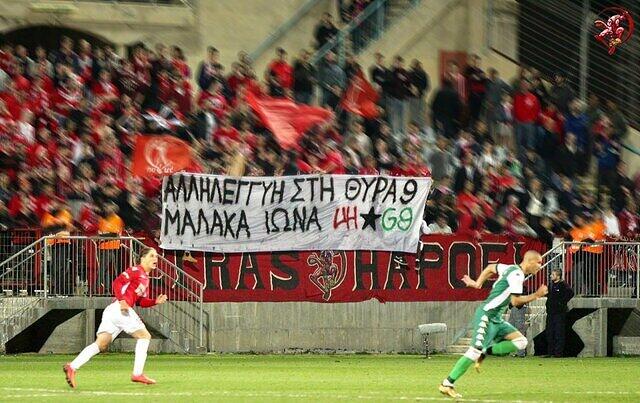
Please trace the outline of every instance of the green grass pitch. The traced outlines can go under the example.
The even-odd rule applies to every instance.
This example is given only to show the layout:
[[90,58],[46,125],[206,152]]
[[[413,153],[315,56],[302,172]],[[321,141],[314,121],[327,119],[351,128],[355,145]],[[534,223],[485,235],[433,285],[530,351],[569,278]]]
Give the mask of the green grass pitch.
[[[0,356],[0,401],[68,402],[77,401],[132,402],[201,402],[205,401],[238,402],[367,401],[374,402],[405,401],[451,401],[438,393],[437,387],[458,357],[444,355],[434,356],[428,360],[416,355],[209,355],[205,356],[149,355],[145,372],[159,383],[151,386],[130,383],[129,379],[134,354],[108,354],[97,356],[78,372],[78,390],[72,390],[66,385],[61,367],[73,357],[56,355],[47,356],[37,355]],[[603,402],[640,401],[640,358],[562,359],[526,358],[500,358],[488,357],[479,375],[472,369],[458,381],[457,390],[464,395],[463,401],[493,402],[506,401]]]

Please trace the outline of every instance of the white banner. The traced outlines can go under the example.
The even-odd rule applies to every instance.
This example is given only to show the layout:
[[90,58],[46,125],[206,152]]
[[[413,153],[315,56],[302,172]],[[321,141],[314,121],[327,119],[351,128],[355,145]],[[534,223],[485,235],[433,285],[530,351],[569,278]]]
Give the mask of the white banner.
[[432,181],[428,178],[398,177],[358,175],[311,175],[276,177],[237,177],[184,173],[178,173],[164,178],[162,191],[163,209],[162,214],[161,247],[165,249],[222,252],[298,251],[307,250],[371,250],[417,252],[424,207]]

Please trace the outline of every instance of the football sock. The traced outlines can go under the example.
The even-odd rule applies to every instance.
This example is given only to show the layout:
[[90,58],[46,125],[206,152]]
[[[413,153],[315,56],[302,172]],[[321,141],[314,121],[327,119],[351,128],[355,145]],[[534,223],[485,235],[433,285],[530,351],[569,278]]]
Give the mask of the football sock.
[[[456,363],[448,376],[447,380],[452,384],[465,373],[468,369],[473,363],[473,361],[465,356],[462,356]],[[444,386],[449,386],[448,384]]]
[[79,369],[83,365],[89,361],[93,356],[97,355],[100,351],[98,345],[94,342],[83,349],[77,357],[71,362],[70,366],[75,370]]
[[518,349],[512,341],[509,340],[505,340],[498,343],[487,349],[486,353],[492,355],[498,356],[502,356],[510,354],[510,353],[518,351]]
[[133,375],[141,375],[143,372],[144,366],[147,356],[147,351],[150,343],[150,339],[138,339],[136,343],[135,350],[134,366],[133,371]]

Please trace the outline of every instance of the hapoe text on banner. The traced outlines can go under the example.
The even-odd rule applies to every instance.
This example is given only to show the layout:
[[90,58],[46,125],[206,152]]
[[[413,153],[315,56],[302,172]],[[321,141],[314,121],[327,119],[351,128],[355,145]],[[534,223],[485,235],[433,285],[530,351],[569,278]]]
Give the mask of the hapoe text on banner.
[[185,173],[165,177],[162,190],[163,210],[161,240],[161,248],[170,249],[227,252],[315,250],[329,249],[338,250],[377,250],[415,252],[418,246],[419,232],[424,207],[432,180],[428,178],[419,178],[355,175],[308,175],[288,177],[231,177]]

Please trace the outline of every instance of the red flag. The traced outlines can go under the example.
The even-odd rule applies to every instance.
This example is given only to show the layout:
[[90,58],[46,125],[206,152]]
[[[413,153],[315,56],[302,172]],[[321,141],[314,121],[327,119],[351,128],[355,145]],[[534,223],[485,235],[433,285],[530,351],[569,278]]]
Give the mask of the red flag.
[[364,117],[370,119],[376,118],[378,115],[377,103],[379,95],[365,77],[361,70],[358,73],[354,75],[348,88],[341,102],[341,107],[347,111]]
[[310,128],[317,124],[326,122],[333,116],[333,112],[327,109],[300,104],[298,104],[288,99],[268,97],[257,98],[253,93],[247,93],[246,98],[247,102],[266,127],[271,131],[282,148],[286,150],[298,147],[298,142],[301,136]]
[[132,169],[134,175],[142,177],[151,177],[159,175],[168,175],[188,168],[193,165],[191,147],[185,142],[175,137],[168,135],[140,135],[136,137],[133,160]]

